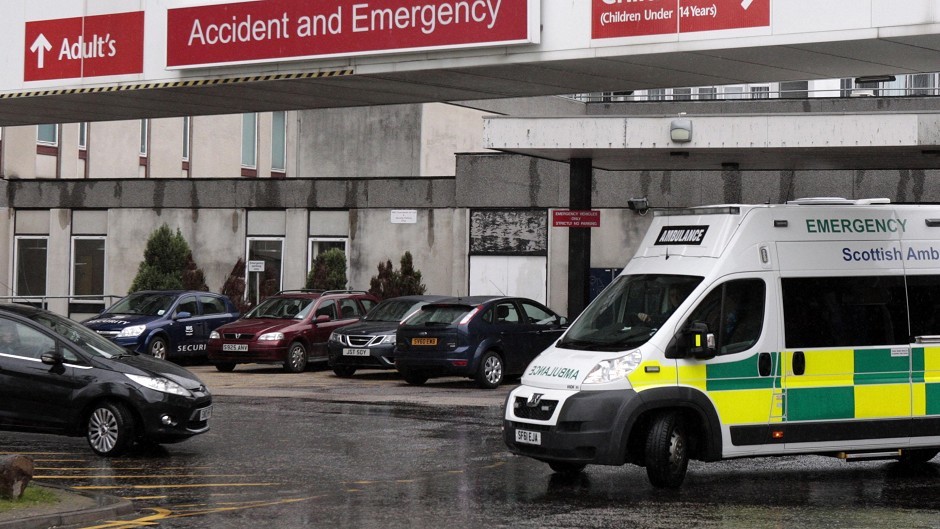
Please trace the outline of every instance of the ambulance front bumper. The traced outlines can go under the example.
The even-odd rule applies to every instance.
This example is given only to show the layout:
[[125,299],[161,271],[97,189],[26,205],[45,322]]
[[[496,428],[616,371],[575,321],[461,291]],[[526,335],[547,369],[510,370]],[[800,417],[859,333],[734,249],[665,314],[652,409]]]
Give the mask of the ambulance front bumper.
[[504,441],[512,453],[546,461],[559,461],[588,464],[619,465],[624,464],[626,443],[624,437],[627,422],[639,403],[636,392],[632,390],[585,391],[560,395],[530,387],[522,386],[511,393],[507,399],[504,421]]

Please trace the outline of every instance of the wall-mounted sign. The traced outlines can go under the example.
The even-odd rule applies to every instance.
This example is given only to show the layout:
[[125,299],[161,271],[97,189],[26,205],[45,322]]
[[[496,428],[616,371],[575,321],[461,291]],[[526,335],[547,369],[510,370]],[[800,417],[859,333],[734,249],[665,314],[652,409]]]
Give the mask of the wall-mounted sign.
[[31,81],[143,73],[144,11],[131,12],[26,22],[25,28],[24,81]]
[[325,57],[501,45],[539,42],[539,0],[320,0],[316,2],[299,2],[291,0],[266,0],[170,9],[167,13],[167,68],[177,68],[238,63],[308,59]]
[[770,0],[592,0],[592,39],[630,37],[761,27],[770,26]]
[[390,219],[392,224],[413,224],[417,223],[417,210],[392,210]]
[[586,228],[595,228],[600,226],[600,211],[596,210],[553,210],[552,215],[553,227]]

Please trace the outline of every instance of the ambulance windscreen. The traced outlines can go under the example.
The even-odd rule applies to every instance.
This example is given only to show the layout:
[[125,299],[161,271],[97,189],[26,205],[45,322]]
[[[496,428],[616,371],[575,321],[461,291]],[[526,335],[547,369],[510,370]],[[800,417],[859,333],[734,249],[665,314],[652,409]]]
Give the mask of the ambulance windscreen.
[[701,282],[704,277],[649,274],[620,276],[597,297],[585,310],[584,314],[576,320],[557,347],[582,350],[617,351],[639,347],[648,341],[669,318],[676,309]]

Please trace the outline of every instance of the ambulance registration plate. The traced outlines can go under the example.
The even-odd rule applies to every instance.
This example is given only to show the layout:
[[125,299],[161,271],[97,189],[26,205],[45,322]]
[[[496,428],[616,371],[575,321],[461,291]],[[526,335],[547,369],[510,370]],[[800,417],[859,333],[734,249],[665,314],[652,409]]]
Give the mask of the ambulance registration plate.
[[536,445],[541,445],[541,432],[518,429],[515,432],[515,438],[516,442],[525,444]]

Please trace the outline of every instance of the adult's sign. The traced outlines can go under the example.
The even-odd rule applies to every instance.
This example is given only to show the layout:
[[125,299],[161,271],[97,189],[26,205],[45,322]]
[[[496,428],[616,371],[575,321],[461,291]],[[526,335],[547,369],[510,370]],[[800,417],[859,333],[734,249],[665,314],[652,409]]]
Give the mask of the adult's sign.
[[763,27],[770,26],[770,0],[592,0],[592,39],[599,39],[687,33],[707,31]]
[[299,2],[291,0],[267,0],[260,2],[247,2],[169,9],[167,15],[167,68],[174,68],[241,63],[305,59],[333,56],[401,52],[405,51],[503,45],[538,41],[538,14],[539,0],[322,0],[315,2]]
[[144,11],[25,22],[24,81],[32,81],[130,74],[138,74],[143,72]]

